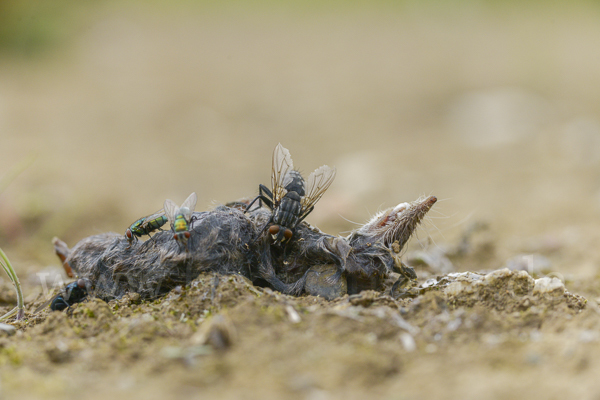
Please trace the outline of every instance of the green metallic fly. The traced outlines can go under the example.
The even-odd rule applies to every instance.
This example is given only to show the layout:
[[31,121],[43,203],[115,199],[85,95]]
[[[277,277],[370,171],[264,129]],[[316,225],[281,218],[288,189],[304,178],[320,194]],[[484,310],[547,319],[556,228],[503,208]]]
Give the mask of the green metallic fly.
[[161,230],[161,227],[167,223],[168,219],[163,209],[148,216],[141,218],[136,221],[125,231],[125,235],[130,245],[139,237],[146,235],[150,236],[150,233],[156,230]]
[[167,199],[164,204],[164,210],[171,224],[171,227],[174,235],[174,239],[186,246],[191,234],[189,230],[192,213],[196,205],[197,199],[196,193],[194,192],[186,199],[179,208],[172,200]]

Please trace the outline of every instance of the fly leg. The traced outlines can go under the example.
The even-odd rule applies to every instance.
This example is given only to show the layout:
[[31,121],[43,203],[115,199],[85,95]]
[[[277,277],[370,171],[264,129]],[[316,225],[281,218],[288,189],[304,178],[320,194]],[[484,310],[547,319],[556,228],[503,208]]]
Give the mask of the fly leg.
[[268,208],[273,209],[273,194],[265,185],[259,184],[259,195],[252,200],[245,209],[244,213],[248,212],[251,206],[258,200],[259,202],[259,207],[262,207],[262,203],[263,201]]
[[68,304],[68,306],[66,310],[66,312],[67,316],[72,317],[74,309],[71,306],[71,304]]
[[[311,206],[307,211],[305,211],[301,217],[300,217],[296,223],[296,226],[302,222],[308,215],[309,213],[313,211],[314,207],[315,206]],[[283,258],[285,259],[287,256],[286,251],[287,253],[287,246],[284,250]],[[278,237],[279,239],[279,236],[283,235],[283,230],[281,230]],[[266,227],[262,230],[266,229]]]
[[296,224],[297,225],[301,223],[314,209],[314,205],[313,205],[303,212],[303,213],[298,220]]
[[266,206],[271,209],[273,209],[273,205],[274,197],[273,193],[268,189],[265,185],[259,184],[259,194],[260,198],[259,201],[259,205],[262,207],[261,201],[264,201]]
[[126,248],[126,250],[130,249],[133,244],[133,243],[137,243],[138,239],[137,235],[136,235],[132,233],[132,234],[131,238],[127,238],[129,244]]
[[[153,236],[148,233],[149,238],[150,236],[150,241],[152,242],[154,246],[157,246],[157,242],[155,241]],[[162,231],[164,230],[160,229],[158,229]]]
[[263,234],[267,229],[271,223],[272,221],[272,216],[269,220],[263,227],[258,234],[249,244],[251,245],[255,243]]

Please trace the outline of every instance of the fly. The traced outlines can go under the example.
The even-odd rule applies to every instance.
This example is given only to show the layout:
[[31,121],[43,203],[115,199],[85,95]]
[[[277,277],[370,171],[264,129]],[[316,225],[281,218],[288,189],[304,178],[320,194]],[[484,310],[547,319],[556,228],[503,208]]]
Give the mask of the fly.
[[181,243],[185,246],[187,246],[187,240],[190,238],[191,234],[189,230],[190,228],[191,217],[192,213],[195,208],[197,200],[197,194],[194,192],[186,199],[179,208],[172,200],[167,199],[164,204],[164,210],[167,217],[171,224],[171,228],[173,232],[175,240]]
[[162,230],[161,227],[169,221],[163,210],[160,210],[153,214],[146,217],[141,218],[136,221],[125,231],[125,235],[130,245],[139,237],[146,235],[150,236],[150,233],[156,230]]
[[71,307],[71,305],[81,302],[87,298],[89,291],[91,287],[91,283],[86,279],[79,279],[76,281],[72,282],[64,287],[61,291],[36,309],[35,313],[37,313],[49,304],[52,311],[61,311]]
[[326,165],[320,167],[310,174],[306,182],[300,172],[294,169],[290,152],[279,143],[275,149],[273,154],[271,184],[272,190],[261,184],[259,186],[259,194],[246,208],[247,212],[255,201],[264,202],[267,207],[273,211],[268,223],[262,228],[258,237],[267,229],[276,244],[280,244],[292,238],[295,227],[307,217],[313,210],[316,203],[323,195],[335,178],[336,170]]

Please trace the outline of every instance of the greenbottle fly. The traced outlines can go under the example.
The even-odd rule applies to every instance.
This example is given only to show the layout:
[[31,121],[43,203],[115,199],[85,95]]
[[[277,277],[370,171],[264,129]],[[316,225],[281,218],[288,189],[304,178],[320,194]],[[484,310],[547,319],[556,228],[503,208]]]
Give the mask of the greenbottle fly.
[[194,191],[183,203],[179,208],[172,200],[167,199],[164,204],[164,210],[169,221],[170,221],[174,239],[186,246],[191,234],[189,230],[190,229],[191,215],[195,208],[197,200],[197,196]]
[[161,230],[161,227],[167,223],[168,219],[163,209],[159,211],[146,217],[141,218],[136,221],[125,231],[125,235],[130,245],[139,237],[146,235],[150,236],[150,233],[156,230]]
[[61,311],[65,309],[70,308],[73,304],[81,302],[87,298],[92,286],[90,281],[87,279],[79,279],[76,281],[72,282],[61,289],[59,293],[48,300],[36,309],[34,313],[37,313],[50,304],[51,311]]

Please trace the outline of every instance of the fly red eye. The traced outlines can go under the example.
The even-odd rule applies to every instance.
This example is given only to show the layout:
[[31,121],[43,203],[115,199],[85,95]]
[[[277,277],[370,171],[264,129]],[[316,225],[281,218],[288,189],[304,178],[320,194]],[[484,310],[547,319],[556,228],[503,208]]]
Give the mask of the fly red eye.
[[180,239],[179,238],[177,234],[174,234],[173,238],[176,240]]
[[192,234],[188,231],[187,230],[184,234],[185,237],[189,239],[191,235]]
[[126,237],[129,239],[133,238],[132,237],[132,233],[131,230],[127,229],[125,233]]
[[274,235],[278,233],[280,229],[281,228],[277,225],[271,225],[273,226],[269,227],[269,233],[272,235]]
[[286,239],[290,239],[293,235],[293,233],[290,229],[286,229],[284,232],[284,236]]

